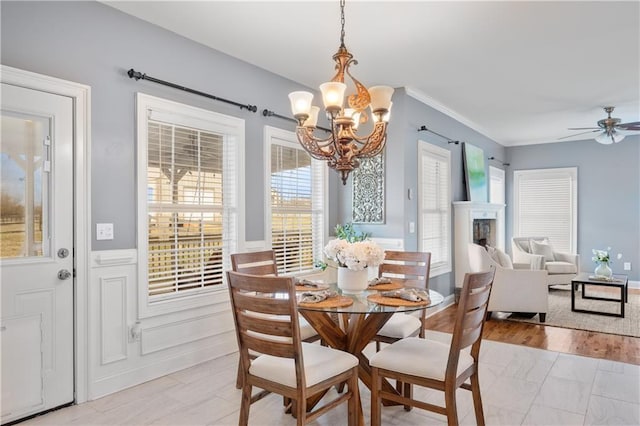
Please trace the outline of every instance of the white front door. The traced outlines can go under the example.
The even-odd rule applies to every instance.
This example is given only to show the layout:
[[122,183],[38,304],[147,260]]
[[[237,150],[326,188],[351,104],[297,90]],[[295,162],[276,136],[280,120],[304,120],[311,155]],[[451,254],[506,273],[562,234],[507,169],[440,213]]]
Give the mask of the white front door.
[[2,199],[0,204],[1,332],[1,422],[5,423],[74,401],[73,290],[74,283],[73,210],[73,106],[71,98],[3,83],[1,92],[0,189]]

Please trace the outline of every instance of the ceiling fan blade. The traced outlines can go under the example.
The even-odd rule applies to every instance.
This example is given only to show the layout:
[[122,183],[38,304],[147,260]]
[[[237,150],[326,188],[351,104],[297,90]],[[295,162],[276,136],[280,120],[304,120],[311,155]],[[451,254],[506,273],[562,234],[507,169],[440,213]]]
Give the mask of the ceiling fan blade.
[[591,130],[575,134],[558,138],[558,140],[569,138],[577,136],[588,133],[593,133],[598,132],[601,130],[599,129],[595,130]]
[[568,128],[568,130],[589,130],[587,129],[601,130],[601,128],[599,127],[584,127],[580,128]]
[[631,122],[629,123],[625,123],[619,124],[615,126],[617,129],[628,130],[636,131],[640,131],[640,122]]

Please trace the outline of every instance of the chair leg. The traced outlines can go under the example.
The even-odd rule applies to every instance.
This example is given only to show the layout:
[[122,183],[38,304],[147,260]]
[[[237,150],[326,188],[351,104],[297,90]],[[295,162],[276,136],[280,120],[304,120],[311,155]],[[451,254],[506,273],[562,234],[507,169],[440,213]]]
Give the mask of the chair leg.
[[241,360],[238,361],[237,374],[236,385],[236,389],[242,389],[243,387],[243,371],[242,364]]
[[376,341],[375,344],[376,342],[376,352],[379,352],[381,347],[380,341]]
[[362,410],[362,405],[357,403],[360,401],[359,394],[358,367],[354,367],[352,376],[349,380],[348,387],[350,393],[351,391],[351,396],[348,401],[348,426],[357,426],[359,421],[359,417],[363,415]]
[[[405,383],[407,382],[403,383],[403,390],[402,395],[407,398],[409,399],[413,399],[413,394],[412,389],[413,391],[413,385],[410,383]],[[404,405],[404,410],[406,411],[410,411],[412,410],[412,406],[410,405]]]
[[485,426],[481,395],[478,374],[477,372],[471,376],[471,388],[473,399],[475,413],[476,419],[476,424],[479,426]]
[[371,380],[371,426],[381,426],[381,398],[379,392],[382,384],[378,368],[372,366],[371,373],[372,373]]
[[242,389],[242,394],[241,405],[238,424],[241,426],[248,426],[248,421],[251,402],[252,385],[245,385]]
[[445,388],[444,392],[445,396],[445,404],[448,426],[458,426],[458,420],[456,400],[456,389],[454,386],[445,384]]
[[546,313],[539,313],[539,319],[541,323],[545,323],[546,319]]
[[295,404],[296,422],[297,426],[303,426],[306,422],[306,414],[307,406],[306,395],[299,391],[298,396],[296,400],[294,406]]

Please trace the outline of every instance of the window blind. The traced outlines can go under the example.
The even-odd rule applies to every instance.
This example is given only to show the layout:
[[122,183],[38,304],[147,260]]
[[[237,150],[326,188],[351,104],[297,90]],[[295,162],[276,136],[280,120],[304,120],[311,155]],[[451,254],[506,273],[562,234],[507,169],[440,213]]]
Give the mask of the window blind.
[[575,252],[576,242],[577,178],[577,168],[567,168],[565,169],[551,169],[520,171],[514,171],[515,199],[514,231],[517,236],[547,236],[557,251]]
[[322,202],[323,184],[323,169],[301,147],[279,144],[276,139],[271,145],[270,160],[271,240],[272,247],[275,252],[280,274],[313,270],[314,260],[320,255],[322,248],[323,210]]
[[229,242],[225,235],[225,220],[229,220],[223,206],[225,198],[223,180],[227,167],[222,164],[230,159],[225,155],[224,139],[222,135],[193,128],[155,121],[148,119],[147,165],[148,264],[148,293],[150,297],[158,298],[223,284],[223,253],[229,250]]
[[431,268],[436,272],[447,272],[451,270],[451,242],[450,238],[451,216],[450,160],[450,152],[421,141],[420,146],[420,178],[419,182],[420,204],[420,235],[419,239],[421,251],[431,252]]

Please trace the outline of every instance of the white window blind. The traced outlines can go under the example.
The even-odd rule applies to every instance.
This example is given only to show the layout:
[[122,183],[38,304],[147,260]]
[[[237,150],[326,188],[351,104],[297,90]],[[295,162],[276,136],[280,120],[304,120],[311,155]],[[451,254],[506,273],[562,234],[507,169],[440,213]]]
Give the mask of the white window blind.
[[564,168],[560,169],[549,169],[514,171],[514,236],[533,236],[548,237],[555,250],[576,253],[577,211],[577,168]]
[[225,290],[223,270],[228,268],[229,254],[237,249],[238,241],[238,194],[240,190],[238,160],[243,139],[241,130],[229,131],[243,123],[241,120],[180,104],[138,94],[139,158],[138,176],[139,184],[139,242],[141,282],[145,289],[139,293],[146,303],[140,305],[145,308],[157,302],[182,299],[199,294]]
[[271,246],[276,254],[279,272],[283,274],[310,271],[314,268],[314,260],[321,259],[324,240],[325,205],[324,200],[326,189],[326,165],[311,158],[308,154],[296,141],[293,133],[267,127],[265,133],[267,140],[268,154],[267,179],[269,202],[267,211]]
[[435,146],[420,140],[418,149],[419,167],[419,250],[426,252],[431,252],[431,267],[432,275],[437,275],[451,271],[451,200],[450,151]]
[[501,169],[491,166],[489,166],[489,179],[490,183],[489,190],[490,203],[501,204],[505,204],[505,171]]

